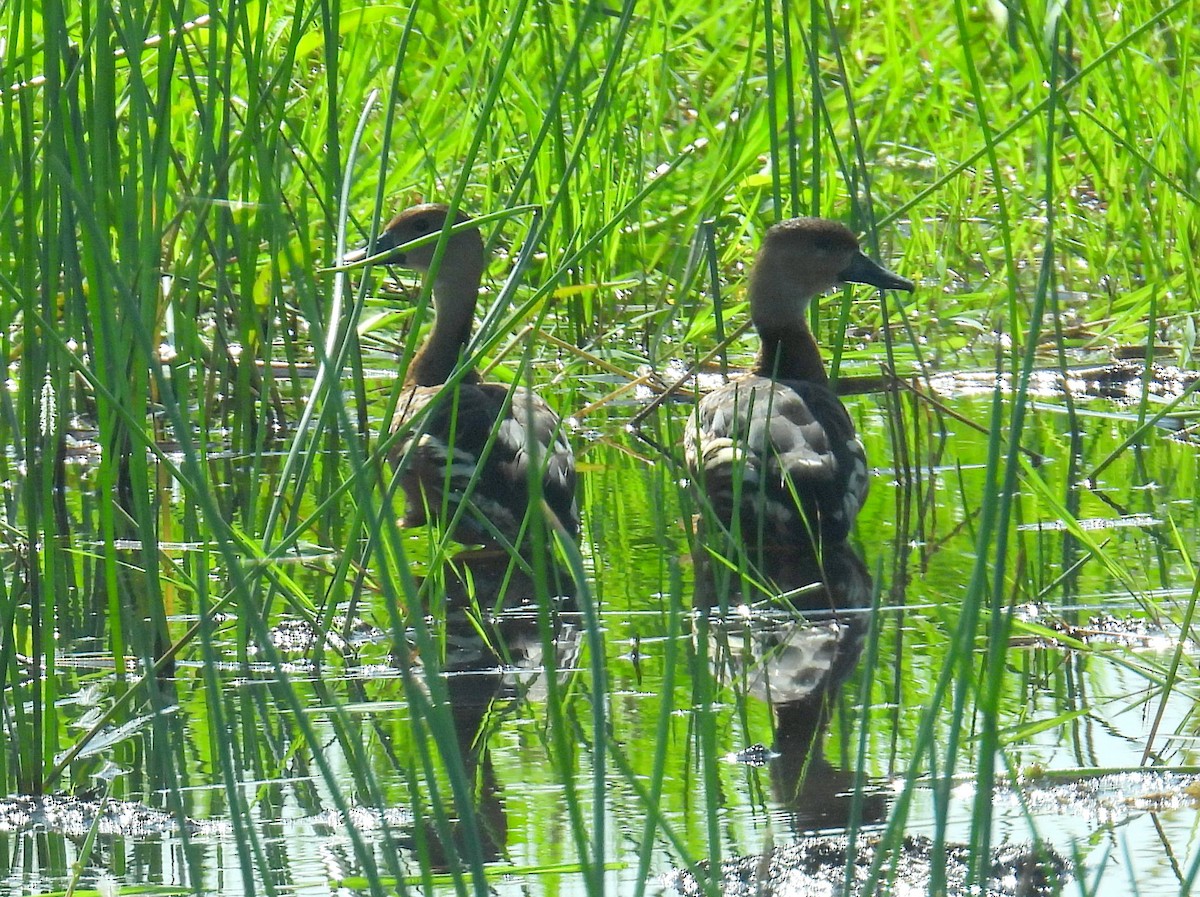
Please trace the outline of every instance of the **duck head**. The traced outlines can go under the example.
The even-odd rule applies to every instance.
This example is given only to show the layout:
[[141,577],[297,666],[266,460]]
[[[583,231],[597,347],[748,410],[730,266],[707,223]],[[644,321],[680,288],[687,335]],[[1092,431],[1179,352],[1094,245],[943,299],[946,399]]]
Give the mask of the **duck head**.
[[[396,215],[372,243],[345,255],[342,262],[347,264],[387,252],[379,264],[402,267],[427,275],[433,261],[437,240],[409,249],[402,248],[408,243],[439,232],[445,228],[450,212],[449,207],[440,203],[426,203],[411,207]],[[451,235],[434,278],[435,286],[459,287],[474,294],[485,266],[485,248],[478,228],[468,228]],[[469,215],[459,211],[454,222],[461,225],[472,220]]]
[[759,328],[787,321],[802,322],[812,298],[841,283],[864,283],[883,289],[915,290],[912,282],[886,269],[863,254],[853,233],[844,224],[826,219],[803,217],[780,222],[769,229],[751,273],[749,289],[752,319]]
[[[425,280],[432,278],[432,293],[435,316],[433,330],[405,374],[407,382],[421,386],[433,386],[444,383],[457,364],[470,338],[474,313],[486,260],[485,248],[478,227],[471,226],[450,235],[437,268],[431,272],[437,242],[435,238],[420,246],[407,248],[407,243],[442,232],[449,218],[449,207],[443,204],[421,204],[407,209],[396,216],[373,243],[345,256],[342,263],[348,264],[382,254],[381,264],[404,267],[419,272]],[[471,222],[470,216],[459,212],[454,223]],[[465,382],[476,382],[473,372],[463,378]]]

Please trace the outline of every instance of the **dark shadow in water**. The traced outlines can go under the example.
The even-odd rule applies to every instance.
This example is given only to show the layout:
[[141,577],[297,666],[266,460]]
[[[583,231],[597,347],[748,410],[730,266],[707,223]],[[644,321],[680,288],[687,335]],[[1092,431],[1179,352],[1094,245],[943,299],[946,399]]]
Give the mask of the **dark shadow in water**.
[[[808,837],[758,856],[737,857],[723,861],[714,879],[709,864],[698,864],[695,871],[681,869],[664,877],[664,892],[703,897],[717,893],[725,897],[759,897],[763,895],[835,894],[850,897],[872,897],[879,894],[919,894],[938,893],[952,897],[1050,897],[1064,893],[1071,871],[1070,862],[1045,845],[1003,844],[993,848],[988,878],[982,884],[972,879],[970,848],[961,844],[938,844],[926,837],[906,835],[892,851],[877,834],[859,834],[852,846],[845,835]],[[888,871],[886,876],[877,875],[880,866]]]
[[737,542],[726,531],[711,539],[705,534],[710,528],[701,520],[697,525],[697,539],[693,552],[695,572],[694,606],[700,610],[726,609],[740,603],[754,605],[763,603],[807,613],[869,608],[872,600],[872,578],[854,548],[846,541],[816,546],[804,539],[792,544],[768,543],[753,547]]
[[[553,670],[569,672],[575,667],[580,646],[580,631],[572,594],[554,596],[552,611],[539,611],[538,587],[529,573],[514,568],[502,552],[462,552],[440,574],[445,602],[445,656],[442,661],[457,746],[472,794],[473,825],[458,819],[448,827],[452,843],[446,843],[438,826],[430,819],[420,820],[431,865],[436,871],[462,867],[461,858],[468,855],[464,838],[472,828],[479,834],[482,861],[491,862],[504,858],[508,831],[503,788],[497,780],[491,757],[490,736],[510,712],[533,691],[543,688],[548,649],[553,653]],[[549,572],[551,582],[566,582],[563,570]]]
[[818,559],[809,546],[758,555],[758,570],[779,592],[770,595],[758,577],[735,580],[740,587],[730,591],[728,571],[706,551],[697,569],[697,593],[700,606],[731,605],[749,595],[751,603],[743,604],[737,611],[714,618],[715,662],[741,681],[747,693],[770,704],[774,717],[774,746],[768,760],[774,798],[788,810],[795,832],[848,827],[857,802],[859,825],[883,819],[887,803],[881,795],[855,796],[855,772],[836,768],[825,757],[823,744],[832,709],[843,685],[855,670],[869,628],[873,581],[856,551],[846,542],[826,546]]
[[432,577],[435,581],[424,585],[433,587],[431,594],[439,598],[449,611],[478,611],[496,613],[503,611],[533,610],[538,607],[537,595],[542,594],[552,596],[555,612],[562,613],[576,610],[576,588],[570,573],[555,558],[551,548],[547,547],[543,558],[533,558],[528,550],[519,555],[514,555],[503,549],[487,548],[460,551],[440,566]]
[[[773,595],[757,580],[729,590],[730,578],[718,573],[716,582],[698,582],[697,593],[712,606],[729,606],[749,595],[750,602],[731,612],[707,618],[714,647],[712,657],[718,679],[729,676],[749,694],[771,704],[774,726],[774,750],[754,746],[738,756],[743,762],[768,764],[774,800],[786,811],[795,841],[777,846],[769,843],[762,853],[727,858],[717,870],[705,862],[667,875],[663,883],[668,893],[738,897],[765,894],[837,893],[856,896],[877,893],[878,885],[867,887],[881,867],[895,875],[895,892],[927,893],[940,880],[945,894],[1038,897],[1059,893],[1071,864],[1045,845],[1002,844],[993,848],[989,880],[981,887],[970,883],[970,849],[965,845],[938,845],[927,838],[906,835],[890,848],[873,828],[887,817],[887,797],[878,793],[858,793],[855,772],[834,767],[824,755],[824,737],[840,689],[855,670],[868,630],[873,593],[872,580],[861,560],[847,543],[824,548],[819,564],[811,551],[795,550],[769,557],[760,553],[756,567],[785,591]],[[696,573],[712,574],[708,552]],[[846,833],[852,823],[858,834],[852,845]]]

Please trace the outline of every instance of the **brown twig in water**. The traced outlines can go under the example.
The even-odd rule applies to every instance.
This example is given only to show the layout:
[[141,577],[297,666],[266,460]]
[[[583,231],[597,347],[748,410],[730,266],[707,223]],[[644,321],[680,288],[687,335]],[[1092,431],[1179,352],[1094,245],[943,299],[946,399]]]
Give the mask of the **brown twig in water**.
[[701,368],[723,351],[735,340],[741,337],[752,325],[752,321],[748,320],[729,334],[711,350],[691,365],[685,373],[668,387],[649,404],[632,418],[628,426],[640,435],[640,427],[643,420],[699,372]]

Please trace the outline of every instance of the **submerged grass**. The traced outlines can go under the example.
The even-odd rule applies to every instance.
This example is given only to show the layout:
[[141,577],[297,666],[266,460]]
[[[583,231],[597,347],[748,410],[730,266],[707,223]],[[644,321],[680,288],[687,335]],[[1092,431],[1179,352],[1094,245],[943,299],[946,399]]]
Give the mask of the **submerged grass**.
[[[796,213],[844,218],[891,267],[921,281],[913,300],[846,293],[814,310],[814,327],[835,373],[916,376],[977,367],[1015,376],[1012,396],[994,395],[981,448],[955,446],[953,419],[909,396],[853,405],[875,466],[896,474],[893,504],[866,511],[858,529],[872,569],[889,557],[876,578],[883,609],[905,607],[916,576],[936,595],[950,636],[940,673],[905,671],[903,616],[881,615],[868,652],[880,665],[851,690],[873,720],[890,717],[890,746],[862,727],[848,764],[864,776],[904,770],[909,786],[892,807],[890,834],[898,846],[918,776],[933,775],[942,807],[963,768],[979,779],[971,841],[977,877],[988,868],[990,796],[1024,684],[1011,665],[1011,608],[1027,600],[1073,603],[1085,576],[1160,608],[1149,592],[1191,577],[1195,506],[1165,508],[1139,487],[1171,474],[1173,496],[1194,498],[1195,466],[1146,462],[1156,423],[1177,409],[1155,405],[1147,388],[1113,451],[1098,460],[1069,401],[1065,429],[1030,403],[1030,371],[1116,350],[1186,366],[1195,354],[1198,116],[1187,102],[1198,77],[1195,4],[1010,4],[995,8],[768,2],[737,11],[696,4],[522,3],[354,7],[254,2],[212,14],[182,2],[145,8],[0,2],[0,350],[8,380],[0,394],[2,783],[9,794],[87,787],[109,758],[137,772],[113,781],[113,798],[161,791],[180,821],[200,808],[188,790],[202,784],[232,826],[245,890],[273,892],[271,850],[256,821],[274,800],[253,783],[311,774],[310,808],[411,805],[423,887],[486,894],[496,849],[479,806],[488,748],[467,738],[445,675],[450,638],[425,616],[438,580],[417,581],[454,549],[436,534],[400,532],[386,425],[427,314],[428,296],[399,308],[356,273],[330,271],[333,261],[412,199],[442,200],[480,214],[499,260],[472,358],[497,365],[491,377],[538,385],[560,411],[589,408],[577,432],[587,530],[582,556],[568,543],[553,549],[585,590],[582,659],[557,672],[547,570],[536,564],[547,697],[537,729],[566,810],[564,850],[588,893],[602,893],[614,860],[608,788],[616,785],[646,811],[625,832],[637,845],[637,890],[655,870],[650,847],[665,840],[682,866],[730,853],[721,819],[718,720],[729,693],[713,675],[703,624],[685,648],[694,502],[674,465],[682,418],[668,402],[642,420],[646,441],[621,432],[637,411],[628,382],[676,379],[668,364],[712,355],[736,369],[754,345],[738,333],[742,271],[767,225]],[[281,618],[310,620],[325,641],[355,612],[389,628],[403,670],[391,687],[342,689],[294,675],[271,630]],[[664,638],[661,701],[643,722],[654,749],[643,754],[610,705],[612,643],[632,608],[654,610],[646,634]],[[1169,520],[1172,535],[1130,557],[1127,540],[1093,541],[1070,523],[1100,503]],[[348,823],[357,888],[374,893],[413,888],[396,841],[371,841]],[[115,672],[102,718],[81,729],[70,706],[81,679],[61,664],[81,644],[95,644]],[[1138,666],[1162,708],[1192,664],[1180,649],[1164,668]],[[699,776],[702,825],[690,828],[670,790],[673,775]],[[360,717],[353,704],[389,696],[406,709],[402,721]],[[1015,526],[1049,510],[1067,529],[1036,541]],[[273,681],[262,691],[230,685],[225,664]],[[352,671],[361,661],[326,649],[318,670]],[[189,844],[187,883],[202,891],[205,859]],[[91,742],[126,725],[142,733],[93,752]],[[1162,608],[1189,632],[1195,592],[1179,609]],[[451,885],[434,876],[452,844]],[[1163,757],[1157,720],[1145,756]],[[866,746],[891,769],[867,768]]]

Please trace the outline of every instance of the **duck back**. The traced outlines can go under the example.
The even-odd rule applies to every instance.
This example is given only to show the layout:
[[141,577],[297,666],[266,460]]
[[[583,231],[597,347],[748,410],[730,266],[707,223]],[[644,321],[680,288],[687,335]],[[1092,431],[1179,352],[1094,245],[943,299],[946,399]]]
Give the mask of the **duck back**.
[[701,400],[685,435],[685,455],[688,467],[719,520],[728,526],[739,516],[744,539],[756,534],[767,544],[793,545],[803,540],[828,543],[846,539],[870,486],[865,453],[848,413],[836,395],[824,384],[798,380],[773,380],[754,373],[730,381]]
[[511,390],[502,384],[462,383],[456,386],[409,386],[402,395],[393,422],[393,430],[411,430],[397,444],[393,456],[401,471],[401,483],[406,495],[405,525],[416,526],[435,520],[447,525],[463,501],[469,503],[454,531],[455,540],[465,543],[494,544],[497,540],[493,529],[512,545],[518,542],[529,506],[531,484],[540,483],[541,495],[568,536],[576,539],[579,529],[574,460],[559,418],[539,396],[522,387]]

